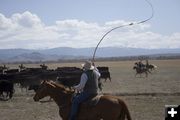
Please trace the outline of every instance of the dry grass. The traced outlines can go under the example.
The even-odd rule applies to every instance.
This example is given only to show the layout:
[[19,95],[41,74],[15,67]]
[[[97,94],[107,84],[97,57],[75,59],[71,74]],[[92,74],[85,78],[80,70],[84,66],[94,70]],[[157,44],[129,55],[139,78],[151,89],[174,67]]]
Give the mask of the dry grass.
[[[160,120],[164,119],[164,114],[165,110],[164,106],[167,104],[179,104],[180,97],[179,92],[180,94],[180,79],[179,75],[180,71],[180,60],[154,60],[149,62],[156,65],[157,65],[158,69],[146,78],[135,77],[135,72],[132,68],[135,61],[130,61],[108,62],[97,62],[96,65],[101,66],[109,66],[112,78],[112,82],[107,81],[104,85],[104,89],[103,92],[108,93],[124,95],[120,97],[122,97],[128,105],[129,108],[132,115],[133,120]],[[58,109],[56,105],[53,101],[49,102],[41,103],[37,103],[32,100],[33,93],[31,92],[27,93],[23,92],[23,93],[16,87],[16,92],[12,100],[6,101],[0,101],[0,120],[61,120],[58,113]],[[81,63],[62,63],[60,64],[47,64],[52,69],[62,66],[72,66],[81,67]],[[34,66],[35,67],[39,65],[33,64],[35,65],[29,64],[31,65],[24,65],[30,67]],[[15,68],[19,65],[10,65]]]

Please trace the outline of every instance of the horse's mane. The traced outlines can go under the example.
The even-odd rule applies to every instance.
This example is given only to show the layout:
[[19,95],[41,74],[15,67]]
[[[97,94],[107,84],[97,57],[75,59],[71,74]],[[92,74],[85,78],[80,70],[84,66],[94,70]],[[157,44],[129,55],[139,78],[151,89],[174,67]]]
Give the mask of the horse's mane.
[[59,87],[65,89],[65,86],[63,84],[59,83],[58,84],[53,81],[51,81],[48,83],[55,85],[57,87]]
[[58,88],[59,89],[63,90],[67,92],[74,92],[63,85],[64,84],[58,83],[53,82],[55,81],[51,81],[47,83],[49,83],[49,84]]

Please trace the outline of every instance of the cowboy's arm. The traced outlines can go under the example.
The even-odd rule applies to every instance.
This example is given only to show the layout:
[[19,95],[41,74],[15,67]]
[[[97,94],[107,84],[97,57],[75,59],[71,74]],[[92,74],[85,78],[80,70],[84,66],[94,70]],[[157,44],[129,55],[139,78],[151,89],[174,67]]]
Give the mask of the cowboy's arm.
[[94,68],[96,75],[96,76],[98,79],[101,75],[98,69],[96,67]]
[[88,78],[86,74],[84,72],[81,76],[81,79],[79,84],[75,86],[74,85],[74,89],[76,89],[78,91],[84,90],[82,89],[84,88]]
[[99,78],[101,75],[99,71],[95,65],[95,63],[93,61],[92,64],[94,67],[94,69],[96,73],[97,78]]

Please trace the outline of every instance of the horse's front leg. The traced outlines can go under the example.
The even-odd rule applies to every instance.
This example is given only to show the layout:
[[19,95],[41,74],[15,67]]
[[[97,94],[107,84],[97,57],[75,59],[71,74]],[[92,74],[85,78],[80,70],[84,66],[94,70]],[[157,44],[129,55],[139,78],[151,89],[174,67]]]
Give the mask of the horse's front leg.
[[6,99],[9,95],[9,92],[6,92]]
[[146,76],[147,79],[148,76],[148,72],[145,72]]
[[109,77],[110,83],[111,81],[111,77]]
[[106,82],[107,78],[104,78],[104,82]]
[[148,73],[152,74],[150,70],[149,72],[149,68],[148,71],[147,69]]
[[3,97],[3,93],[1,91],[0,93],[0,97]]

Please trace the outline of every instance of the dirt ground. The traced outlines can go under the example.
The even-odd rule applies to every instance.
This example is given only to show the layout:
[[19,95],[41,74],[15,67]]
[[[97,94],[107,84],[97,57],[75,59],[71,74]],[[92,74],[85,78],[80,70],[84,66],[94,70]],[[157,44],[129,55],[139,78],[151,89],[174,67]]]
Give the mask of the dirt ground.
[[[130,111],[133,120],[163,120],[165,115],[165,105],[180,104],[180,79],[179,75],[180,71],[180,60],[155,60],[149,62],[158,66],[157,70],[149,74],[148,78],[140,78],[139,76],[135,77],[135,72],[132,68],[135,61],[130,61],[108,62],[97,62],[96,65],[103,66],[109,66],[111,74],[112,80],[111,82],[107,80],[104,84],[103,93],[108,93],[118,95],[126,102]],[[8,101],[0,101],[0,120],[61,120],[61,119],[58,113],[58,108],[56,104],[55,104],[53,100],[49,102],[46,100],[50,99],[48,98],[43,99],[44,102],[34,102],[32,98],[34,94],[33,91],[26,92],[24,91],[22,92],[20,88],[16,87],[16,91],[12,99]],[[61,64],[49,64],[50,68],[55,68],[59,66],[75,66],[80,67],[80,63],[65,63]],[[38,66],[36,65],[28,65],[31,66]],[[13,66],[19,66],[17,65],[10,65]]]

